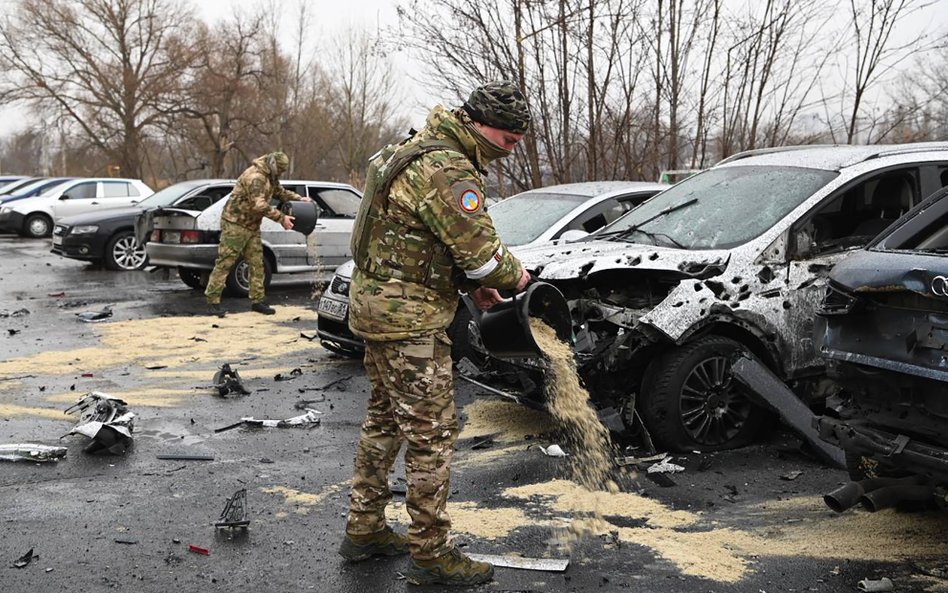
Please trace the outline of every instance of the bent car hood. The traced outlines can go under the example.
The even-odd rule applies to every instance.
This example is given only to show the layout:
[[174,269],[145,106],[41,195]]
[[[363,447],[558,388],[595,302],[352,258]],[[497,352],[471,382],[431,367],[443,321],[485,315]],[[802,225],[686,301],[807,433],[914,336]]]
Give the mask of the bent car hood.
[[621,269],[674,271],[689,277],[701,277],[711,270],[719,271],[728,263],[729,252],[725,250],[688,250],[633,243],[600,240],[557,244],[549,243],[538,246],[511,249],[527,269],[538,273],[538,278],[551,280],[581,278],[603,271]]
[[948,275],[948,256],[929,253],[860,251],[846,258],[836,265],[830,275],[831,281],[856,293],[865,292],[892,292],[909,291],[930,297],[937,293],[933,292],[933,283],[937,277]]

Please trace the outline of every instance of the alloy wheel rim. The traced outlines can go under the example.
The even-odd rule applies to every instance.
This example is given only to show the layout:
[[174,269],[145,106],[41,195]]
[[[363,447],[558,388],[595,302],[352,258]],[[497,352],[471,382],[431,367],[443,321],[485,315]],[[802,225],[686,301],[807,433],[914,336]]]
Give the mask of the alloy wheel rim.
[[714,356],[702,360],[691,369],[682,385],[680,396],[681,420],[686,432],[697,443],[703,445],[720,445],[733,439],[741,430],[749,417],[752,407],[751,401],[739,389],[732,376],[730,358],[722,356]]
[[48,233],[49,227],[46,221],[40,218],[36,218],[32,220],[31,219],[29,227],[31,233],[35,236],[43,236]]
[[119,239],[115,244],[112,251],[112,256],[118,267],[124,270],[135,270],[143,263],[146,255],[143,247],[140,247],[134,237],[130,236],[126,236]]

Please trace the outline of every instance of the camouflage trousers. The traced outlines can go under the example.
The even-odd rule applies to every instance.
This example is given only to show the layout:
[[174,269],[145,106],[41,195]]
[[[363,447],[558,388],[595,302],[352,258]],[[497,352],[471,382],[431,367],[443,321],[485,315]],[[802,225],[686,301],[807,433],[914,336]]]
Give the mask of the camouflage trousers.
[[411,556],[419,560],[437,558],[450,550],[449,538],[450,520],[446,508],[449,486],[450,463],[458,433],[458,425],[453,394],[450,341],[442,330],[435,335],[388,342],[367,341],[364,362],[372,390],[357,450],[346,531],[351,535],[362,535],[377,532],[386,526],[385,509],[392,497],[388,484],[389,473],[404,440],[406,444],[407,511],[412,518],[408,533]]
[[265,301],[263,251],[259,229],[252,229],[226,221],[222,219],[220,241],[217,258],[213,270],[210,274],[205,294],[208,303],[219,303],[226,283],[226,279],[239,257],[243,256],[249,267],[249,294],[252,302],[256,303]]

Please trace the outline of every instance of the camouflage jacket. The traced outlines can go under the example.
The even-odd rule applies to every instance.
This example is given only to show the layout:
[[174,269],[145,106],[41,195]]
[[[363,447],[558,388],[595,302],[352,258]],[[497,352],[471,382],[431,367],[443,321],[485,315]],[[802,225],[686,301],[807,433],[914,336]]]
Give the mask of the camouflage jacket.
[[263,216],[280,223],[283,218],[283,213],[269,204],[274,196],[283,202],[302,199],[299,195],[282,187],[277,179],[271,175],[262,157],[255,160],[240,176],[230,198],[224,208],[221,219],[251,229],[259,229]]
[[[463,151],[440,149],[420,155],[396,177],[389,192],[385,212],[388,230],[376,232],[371,242],[383,244],[370,246],[370,254],[388,254],[390,258],[379,256],[372,270],[356,268],[350,290],[350,328],[365,339],[385,341],[403,339],[444,330],[451,322],[458,304],[458,290],[474,288],[479,285],[500,288],[514,288],[522,275],[522,265],[503,245],[484,206],[484,185],[479,173],[484,165],[475,141],[463,125],[465,114],[449,111],[438,105],[429,115],[425,127],[408,142],[443,138]],[[385,265],[399,265],[391,260],[406,254],[432,253],[435,260],[444,257],[446,265],[438,265],[437,270],[447,270],[439,282],[426,284],[392,277],[384,271]]]

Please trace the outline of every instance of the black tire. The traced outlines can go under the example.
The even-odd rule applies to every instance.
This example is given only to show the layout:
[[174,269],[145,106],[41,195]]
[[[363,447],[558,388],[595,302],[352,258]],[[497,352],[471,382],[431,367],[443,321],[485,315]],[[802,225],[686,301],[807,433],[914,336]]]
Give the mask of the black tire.
[[472,315],[465,304],[461,303],[458,308],[451,324],[447,330],[448,337],[452,341],[451,356],[453,361],[457,362],[466,357],[472,362],[476,364],[480,362],[482,358],[481,354],[473,348],[470,342],[469,335],[469,324],[472,319]]
[[23,228],[20,234],[25,237],[36,238],[48,237],[51,236],[53,225],[52,219],[47,215],[40,213],[34,213],[27,216],[24,221]]
[[103,261],[105,267],[110,270],[125,271],[142,270],[147,264],[147,254],[143,246],[138,244],[132,231],[127,230],[116,233],[108,242],[105,251]]
[[[233,268],[226,278],[226,286],[229,292],[234,296],[245,297],[249,296],[249,266],[243,257],[239,257]],[[264,272],[264,285],[265,289],[269,287],[272,277],[272,267],[265,253],[263,258]]]
[[179,277],[187,286],[195,290],[201,290],[205,287],[201,272],[190,268],[178,267],[177,270]]
[[707,336],[666,352],[655,361],[643,381],[643,387],[638,399],[639,410],[655,444],[661,449],[682,452],[694,450],[711,451],[731,449],[746,445],[753,440],[766,417],[766,411],[754,404],[745,392],[743,386],[731,375],[731,362],[737,353],[746,350],[742,345],[730,339],[718,336]]

